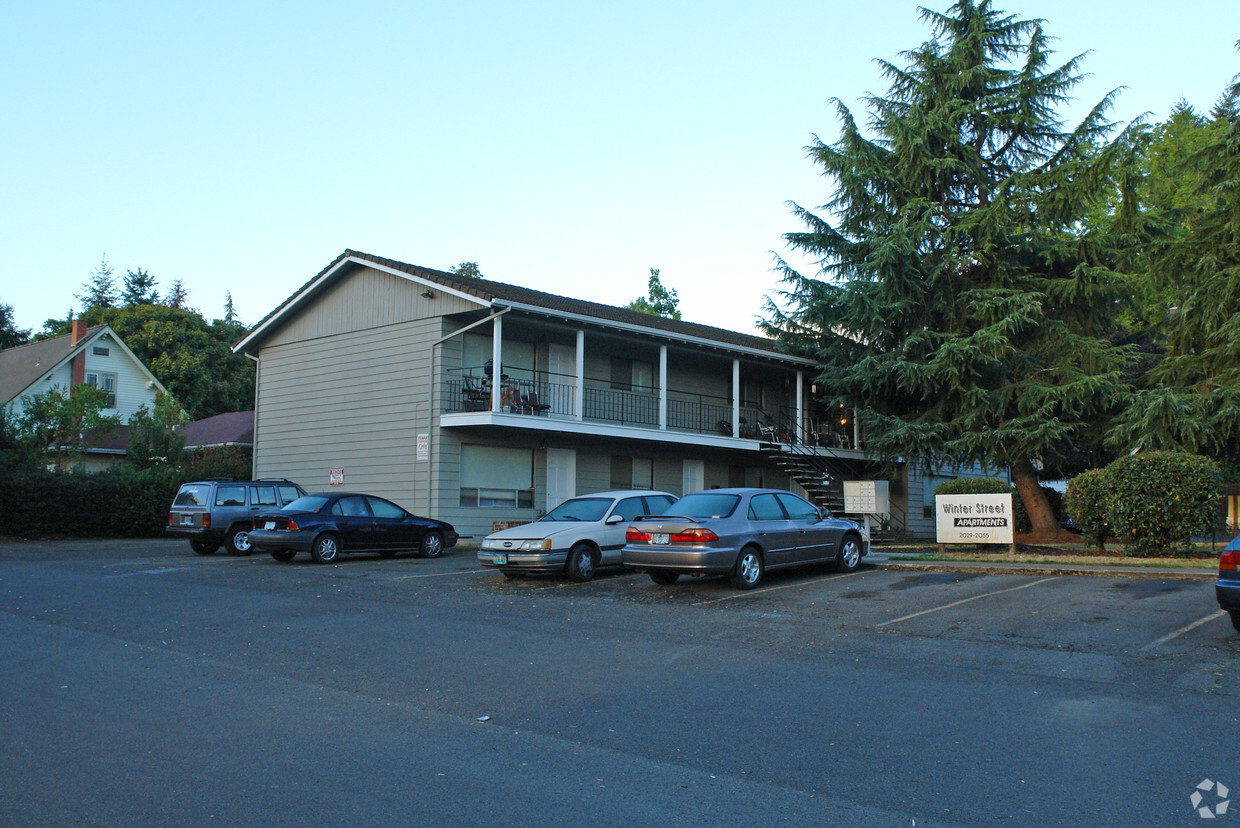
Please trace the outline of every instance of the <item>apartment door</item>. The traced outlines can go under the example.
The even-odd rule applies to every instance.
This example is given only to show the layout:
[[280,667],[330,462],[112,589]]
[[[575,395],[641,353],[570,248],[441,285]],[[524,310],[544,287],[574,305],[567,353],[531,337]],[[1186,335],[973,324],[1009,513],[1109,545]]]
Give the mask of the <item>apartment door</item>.
[[685,459],[683,465],[682,488],[682,495],[704,490],[704,460]]
[[546,510],[550,511],[561,503],[575,496],[576,460],[575,450],[548,447],[547,452],[547,497]]

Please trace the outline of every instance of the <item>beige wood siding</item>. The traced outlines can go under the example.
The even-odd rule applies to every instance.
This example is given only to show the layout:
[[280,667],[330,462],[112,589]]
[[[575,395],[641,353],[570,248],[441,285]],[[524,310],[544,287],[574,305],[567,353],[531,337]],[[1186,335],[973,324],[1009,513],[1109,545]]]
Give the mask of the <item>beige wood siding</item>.
[[[354,331],[381,327],[418,319],[427,319],[481,308],[481,303],[456,297],[438,288],[370,268],[357,268],[325,289],[267,339],[266,346],[271,347]],[[426,298],[422,294],[429,290],[435,298]]]
[[261,351],[256,426],[255,473],[261,477],[290,478],[309,490],[327,490],[330,468],[345,468],[345,488],[384,496],[414,511],[424,512],[430,461],[416,461],[416,438],[419,433],[431,433],[431,344],[442,334],[442,320],[435,318],[266,347]]

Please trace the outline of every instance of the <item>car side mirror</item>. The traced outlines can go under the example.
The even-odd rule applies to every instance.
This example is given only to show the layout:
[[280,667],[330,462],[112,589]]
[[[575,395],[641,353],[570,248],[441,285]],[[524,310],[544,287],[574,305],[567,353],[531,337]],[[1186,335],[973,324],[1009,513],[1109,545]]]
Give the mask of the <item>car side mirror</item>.
[[614,514],[606,518],[605,525],[612,526],[627,522],[622,515]]

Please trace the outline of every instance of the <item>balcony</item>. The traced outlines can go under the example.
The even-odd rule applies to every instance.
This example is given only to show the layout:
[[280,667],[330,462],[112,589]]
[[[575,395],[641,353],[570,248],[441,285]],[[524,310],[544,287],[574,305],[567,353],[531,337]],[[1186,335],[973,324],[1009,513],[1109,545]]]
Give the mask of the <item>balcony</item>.
[[500,414],[503,426],[524,427],[518,418],[532,418],[523,425],[531,428],[575,431],[586,425],[657,432],[661,435],[709,435],[712,439],[752,441],[756,443],[800,444],[817,448],[855,450],[852,430],[846,418],[815,413],[797,419],[794,405],[782,406],[772,410],[753,405],[741,405],[738,428],[733,427],[734,406],[729,398],[667,390],[665,418],[661,424],[661,395],[657,387],[630,385],[622,388],[607,380],[585,377],[581,384],[581,413],[578,417],[578,389],[576,376],[538,372],[526,377],[504,375],[500,381],[498,413],[492,409],[493,382],[482,368],[450,371],[444,385],[442,413],[446,415],[478,414],[484,417],[450,418],[443,425],[499,424],[491,415]]

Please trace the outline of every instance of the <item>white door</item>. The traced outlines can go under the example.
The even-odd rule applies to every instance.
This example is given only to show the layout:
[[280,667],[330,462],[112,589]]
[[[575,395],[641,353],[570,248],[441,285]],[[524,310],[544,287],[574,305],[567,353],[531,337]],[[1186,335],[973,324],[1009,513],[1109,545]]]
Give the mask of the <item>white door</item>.
[[550,343],[548,347],[548,371],[550,375],[547,392],[549,398],[543,401],[551,405],[551,413],[571,416],[575,415],[574,404],[576,389],[576,375],[577,367],[575,346]]
[[547,499],[546,510],[550,511],[561,503],[575,496],[575,481],[576,473],[575,450],[554,448],[547,448]]
[[704,461],[698,460],[686,459],[683,466],[682,495],[704,490]]

